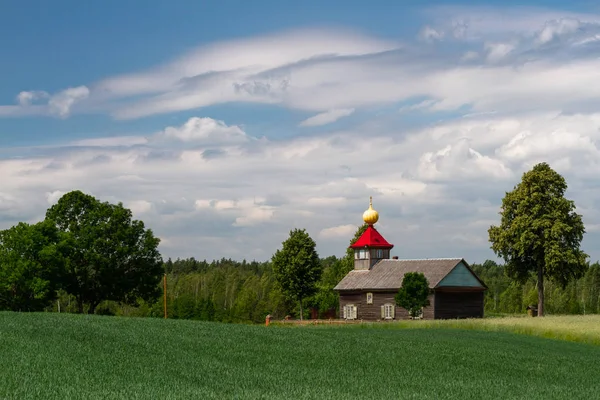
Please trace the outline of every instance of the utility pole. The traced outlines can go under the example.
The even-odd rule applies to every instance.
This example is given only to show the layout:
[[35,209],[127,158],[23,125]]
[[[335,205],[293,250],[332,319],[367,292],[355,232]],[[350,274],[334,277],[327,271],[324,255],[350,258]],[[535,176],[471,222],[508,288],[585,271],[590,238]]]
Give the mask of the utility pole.
[[167,319],[167,276],[165,272],[163,279],[163,289],[164,307],[164,318]]

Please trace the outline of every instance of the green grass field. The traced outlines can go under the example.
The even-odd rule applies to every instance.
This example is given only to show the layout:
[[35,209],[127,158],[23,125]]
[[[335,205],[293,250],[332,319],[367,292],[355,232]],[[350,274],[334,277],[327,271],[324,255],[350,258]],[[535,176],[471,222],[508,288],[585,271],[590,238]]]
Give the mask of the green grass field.
[[304,327],[295,329],[186,321],[51,314],[0,313],[0,399],[226,399],[231,398],[296,399],[320,398],[327,399],[595,399],[600,391],[600,346],[500,332],[433,327],[429,329],[390,329],[374,327],[367,329],[345,329],[337,327]]

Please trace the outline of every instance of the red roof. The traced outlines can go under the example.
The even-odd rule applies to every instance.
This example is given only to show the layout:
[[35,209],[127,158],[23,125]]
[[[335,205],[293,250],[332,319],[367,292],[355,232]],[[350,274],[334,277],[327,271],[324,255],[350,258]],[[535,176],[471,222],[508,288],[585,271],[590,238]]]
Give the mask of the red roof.
[[350,248],[362,248],[366,247],[377,248],[393,248],[393,245],[387,242],[379,232],[372,226],[368,226],[364,233],[361,236]]

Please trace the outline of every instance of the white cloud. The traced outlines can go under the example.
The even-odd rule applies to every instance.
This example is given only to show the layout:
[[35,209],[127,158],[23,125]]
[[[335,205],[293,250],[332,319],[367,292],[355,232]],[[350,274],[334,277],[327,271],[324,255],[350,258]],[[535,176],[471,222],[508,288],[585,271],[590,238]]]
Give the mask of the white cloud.
[[477,40],[483,37],[499,37],[519,34],[524,36],[533,35],[543,26],[550,21],[565,19],[574,19],[586,23],[600,23],[600,15],[591,13],[580,13],[537,7],[526,6],[512,7],[484,6],[462,6],[444,6],[429,7],[424,14],[436,21],[431,28],[441,31],[447,30],[453,32],[458,30],[461,34],[453,36],[465,40]]
[[558,129],[551,132],[540,132],[522,131],[515,135],[509,142],[498,149],[498,154],[507,159],[519,161],[535,158],[556,157],[557,155],[564,156],[580,154],[589,154],[595,157],[600,155],[593,139],[576,132],[568,131]]
[[90,93],[89,89],[85,86],[79,86],[77,87],[70,87],[52,95],[44,91],[37,90],[31,91],[22,91],[16,97],[17,105],[0,106],[0,116],[22,117],[26,116],[37,115],[53,116],[61,118],[67,118],[71,113],[74,106],[89,97]]
[[476,51],[471,51],[473,50],[465,52],[461,58],[461,61],[464,61],[475,60],[479,58],[479,53]]
[[242,227],[246,227],[258,225],[264,222],[271,220],[273,217],[275,212],[275,208],[267,206],[260,205],[256,205],[245,209],[242,215],[237,217],[236,218],[233,226]]
[[418,176],[426,180],[436,180],[442,177],[449,180],[457,179],[459,180],[468,179],[476,177],[481,178],[490,178],[501,179],[511,177],[511,171],[500,161],[484,155],[471,148],[468,140],[463,139],[451,144],[436,152],[429,152],[425,153],[421,156],[418,168]]
[[[250,102],[277,105],[292,109],[321,113],[302,122],[300,126],[314,126],[333,122],[354,110],[423,97],[438,100],[432,110],[451,110],[470,105],[475,111],[514,112],[573,106],[585,101],[598,105],[599,88],[588,83],[597,79],[600,61],[589,46],[600,33],[600,16],[530,8],[433,7],[428,14],[434,21],[424,26],[421,35],[431,39],[461,41],[460,50],[440,52],[438,46],[401,43],[341,30],[299,30],[217,43],[200,47],[171,61],[147,70],[108,78],[103,81],[70,89],[51,96],[48,107],[34,109],[21,106],[0,106],[0,115],[29,115],[33,113],[51,113],[65,118],[76,104],[79,111],[106,112],[121,120],[194,109],[231,102]],[[552,42],[560,38],[552,52],[545,44]]]
[[511,52],[515,49],[515,45],[508,43],[487,43],[484,48],[488,51],[487,58],[487,62],[496,62],[501,60],[505,57]]
[[[19,220],[42,219],[46,209],[64,193],[77,188],[108,201],[122,201],[160,237],[168,238],[160,245],[164,256],[227,257],[248,257],[269,258],[294,227],[306,228],[314,235],[321,255],[343,254],[355,226],[359,225],[370,195],[374,197],[374,206],[380,213],[379,230],[394,244],[403,257],[441,256],[463,251],[467,257],[491,257],[488,247],[468,247],[459,240],[484,234],[487,228],[475,221],[495,221],[501,198],[518,180],[523,172],[535,161],[549,160],[569,180],[573,198],[587,210],[594,210],[593,198],[600,202],[600,193],[590,194],[583,180],[592,179],[600,172],[600,157],[590,144],[600,139],[600,115],[563,115],[541,113],[522,115],[518,117],[486,114],[440,123],[436,126],[411,131],[402,136],[373,136],[365,143],[363,129],[310,138],[304,137],[273,141],[252,139],[235,145],[236,152],[224,151],[220,157],[204,159],[201,150],[186,148],[153,147],[153,142],[130,141],[131,145],[111,146],[66,147],[50,156],[0,160],[0,173],[3,177],[3,228]],[[586,223],[600,223],[600,214],[586,211]],[[542,144],[544,135],[554,133],[556,138]],[[225,142],[215,149],[229,149],[232,144]]]
[[10,211],[17,206],[17,198],[11,194],[0,192],[0,210],[4,212]]
[[49,97],[48,93],[44,91],[21,91],[17,96],[17,102],[22,106],[29,106],[33,102],[40,99],[44,99]]
[[334,122],[344,117],[351,115],[355,110],[352,108],[348,109],[334,109],[318,114],[307,119],[301,122],[300,126],[306,127],[319,126],[329,124]]
[[433,28],[428,25],[427,25],[423,27],[419,33],[419,37],[424,40],[427,41],[433,41],[442,39],[445,35],[443,31],[439,31]]
[[7,106],[0,106],[0,117],[23,117],[35,115],[48,115],[47,107],[38,105],[29,105],[25,106],[21,105],[9,105]]
[[56,191],[48,192],[46,193],[46,197],[48,204],[52,205],[58,202],[58,201],[65,193],[65,192],[58,190],[54,190]]
[[203,199],[199,199],[194,202],[196,209],[206,209],[211,207],[211,201],[209,200]]
[[216,201],[213,207],[217,210],[227,210],[236,209],[237,205],[236,201],[232,200],[219,200],[217,201]]
[[413,111],[429,109],[430,108],[438,102],[438,100],[432,99],[427,99],[420,102],[413,104],[401,107],[399,110],[400,113],[403,113]]
[[74,104],[89,97],[89,89],[85,86],[79,86],[66,89],[50,97],[48,104],[50,111],[60,117],[65,118],[69,115]]
[[144,137],[136,136],[120,136],[118,137],[104,137],[98,138],[84,139],[72,142],[71,145],[76,146],[80,146],[84,147],[88,146],[95,147],[109,147],[130,146],[148,144],[148,139]]
[[221,200],[215,200],[199,199],[195,201],[194,205],[197,210],[214,210],[222,214],[227,215],[234,216],[234,220],[231,226],[240,227],[248,227],[261,224],[272,219],[276,209],[275,207],[264,204],[265,199],[261,198],[245,198],[240,200],[225,199]]
[[200,47],[163,66],[142,73],[131,74],[110,78],[99,83],[99,89],[114,95],[133,95],[145,93],[160,92],[171,87],[183,78],[190,77],[198,77],[218,71],[231,71],[246,70],[246,72],[256,72],[308,59],[312,57],[335,55],[343,56],[367,54],[376,51],[386,51],[397,45],[390,41],[370,38],[347,31],[321,30],[294,30],[280,33],[245,39],[232,40]]
[[189,119],[186,123],[179,127],[167,127],[160,135],[161,137],[176,139],[186,142],[194,141],[214,144],[233,143],[241,143],[246,142],[248,138],[244,131],[239,126],[228,126],[222,121],[215,120],[210,118],[200,118],[194,117]]
[[206,45],[163,65],[53,94],[22,92],[14,105],[0,106],[0,116],[49,115],[66,116],[80,112],[106,112],[121,120],[233,102],[263,103],[311,113],[301,126],[323,125],[360,110],[362,123],[343,132],[270,139],[248,134],[261,128],[211,118],[203,110],[187,121],[156,126],[148,135],[88,138],[57,147],[32,150],[20,158],[0,159],[0,174],[3,178],[0,225],[43,217],[45,209],[67,190],[80,189],[104,199],[126,203],[162,238],[161,249],[166,256],[269,258],[294,227],[305,228],[316,237],[320,255],[343,254],[371,195],[380,214],[378,227],[402,258],[464,256],[475,262],[492,255],[485,241],[487,227],[498,220],[499,200],[535,162],[547,161],[568,179],[569,191],[590,227],[600,226],[600,191],[594,189],[600,172],[600,113],[599,59],[597,41],[600,25],[598,16],[522,8],[500,12],[494,8],[437,7],[420,35],[432,43],[403,44],[342,31],[297,31]]
[[323,238],[339,238],[344,240],[348,240],[352,238],[358,227],[358,226],[350,224],[344,224],[346,225],[341,225],[322,229],[319,233],[319,236]]
[[561,19],[552,20],[545,23],[543,28],[539,32],[536,36],[536,41],[540,44],[545,44],[551,41],[556,38],[567,34],[571,34],[575,32],[581,28],[582,24],[578,19],[572,18],[559,18]]
[[138,218],[143,214],[148,213],[152,208],[152,203],[148,201],[144,200],[134,200],[129,202],[125,205],[133,212],[134,218]]
[[307,199],[307,204],[311,205],[320,206],[328,206],[338,204],[342,204],[347,200],[343,197],[312,197]]

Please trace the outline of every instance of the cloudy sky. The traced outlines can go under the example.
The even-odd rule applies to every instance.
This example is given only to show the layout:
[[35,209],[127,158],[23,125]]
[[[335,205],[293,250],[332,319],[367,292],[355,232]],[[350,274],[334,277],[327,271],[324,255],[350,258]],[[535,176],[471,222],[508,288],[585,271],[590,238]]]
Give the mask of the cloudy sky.
[[342,255],[372,197],[381,217],[377,228],[395,247],[393,252],[401,258],[464,257],[473,263],[494,257],[487,241],[487,227],[498,222],[501,199],[536,162],[545,161],[567,178],[570,198],[574,199],[588,229],[583,245],[594,261],[600,258],[597,242],[600,237],[600,72],[600,7],[590,2],[503,2],[503,6],[393,1],[288,2],[265,0],[250,2],[145,1],[105,2],[4,0],[0,6],[0,229],[21,221],[36,222],[62,194],[77,188],[109,202],[122,202],[160,238],[163,257],[229,258],[267,260],[294,227],[306,228],[317,243],[320,256]]

